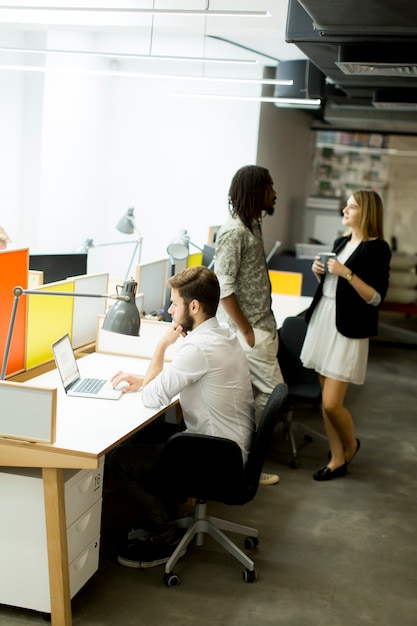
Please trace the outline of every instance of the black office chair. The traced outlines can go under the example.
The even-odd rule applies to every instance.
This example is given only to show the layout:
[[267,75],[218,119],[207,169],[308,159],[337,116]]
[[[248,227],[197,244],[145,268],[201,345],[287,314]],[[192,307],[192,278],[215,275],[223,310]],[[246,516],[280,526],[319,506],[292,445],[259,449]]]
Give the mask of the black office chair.
[[294,434],[295,428],[305,432],[304,441],[311,441],[315,439],[327,441],[326,436],[293,419],[295,404],[311,404],[314,411],[318,412],[321,402],[321,389],[317,375],[314,370],[305,368],[299,358],[307,328],[304,317],[298,316],[285,318],[283,325],[279,330],[279,340],[278,359],[284,380],[289,388],[289,392],[285,408],[283,424],[285,433],[290,442],[291,450],[291,456],[289,460],[289,467],[295,469],[299,466],[296,444]]
[[245,548],[252,549],[258,545],[258,530],[254,528],[213,517],[207,514],[207,500],[233,505],[242,505],[252,500],[255,496],[258,488],[260,475],[276,424],[280,418],[288,391],[287,385],[281,382],[273,391],[264,410],[253,438],[247,463],[243,465],[240,447],[234,442],[228,439],[185,432],[175,434],[168,440],[161,460],[168,469],[167,473],[168,487],[175,496],[178,502],[184,502],[191,498],[196,500],[193,514],[177,521],[178,526],[187,529],[176,549],[165,566],[164,581],[169,588],[179,584],[179,576],[172,571],[188,544],[196,537],[196,545],[202,545],[204,532],[208,534],[244,565],[243,578],[244,582],[252,582],[256,580],[255,562],[221,531],[224,530],[245,535]]

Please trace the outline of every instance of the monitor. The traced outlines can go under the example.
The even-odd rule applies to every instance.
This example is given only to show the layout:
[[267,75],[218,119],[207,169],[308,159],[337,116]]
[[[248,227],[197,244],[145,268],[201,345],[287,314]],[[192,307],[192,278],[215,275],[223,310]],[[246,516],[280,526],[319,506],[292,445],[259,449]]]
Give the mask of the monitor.
[[87,274],[87,253],[70,253],[66,254],[29,254],[29,270],[43,271],[43,284],[64,280],[69,277]]

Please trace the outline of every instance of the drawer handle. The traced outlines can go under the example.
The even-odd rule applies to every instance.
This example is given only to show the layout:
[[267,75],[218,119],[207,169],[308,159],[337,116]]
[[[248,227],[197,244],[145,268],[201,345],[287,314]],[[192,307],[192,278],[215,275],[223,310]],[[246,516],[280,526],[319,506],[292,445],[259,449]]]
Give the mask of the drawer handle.
[[88,549],[76,562],[74,565],[74,569],[78,571],[80,571],[84,567],[88,557],[88,551],[89,553]]
[[89,525],[91,517],[91,513],[88,513],[85,517],[81,519],[79,523],[76,525],[76,529],[79,533],[83,533]]
[[80,482],[78,487],[78,491],[82,493],[86,493],[89,489],[91,485],[93,477],[90,475]]

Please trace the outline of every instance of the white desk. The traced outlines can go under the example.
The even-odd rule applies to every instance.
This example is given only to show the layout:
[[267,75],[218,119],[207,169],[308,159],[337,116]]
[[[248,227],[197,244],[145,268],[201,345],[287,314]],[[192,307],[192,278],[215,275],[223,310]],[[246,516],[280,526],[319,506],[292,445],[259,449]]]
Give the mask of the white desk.
[[[54,444],[37,443],[0,439],[0,465],[4,467],[21,468],[40,468],[42,472],[46,526],[46,542],[48,557],[51,616],[53,626],[68,626],[72,624],[65,501],[64,469],[96,469],[106,453],[160,415],[166,408],[150,409],[143,406],[139,393],[125,394],[118,401],[67,397],[63,389],[57,371],[55,370],[29,380],[27,384],[58,388],[56,440]],[[119,369],[142,374],[145,370],[149,361],[112,355],[94,353],[78,360],[81,375],[109,376]]]
[[277,324],[278,330],[283,324],[285,318],[299,315],[307,309],[312,301],[312,297],[308,296],[298,296],[283,294],[272,293],[272,308]]

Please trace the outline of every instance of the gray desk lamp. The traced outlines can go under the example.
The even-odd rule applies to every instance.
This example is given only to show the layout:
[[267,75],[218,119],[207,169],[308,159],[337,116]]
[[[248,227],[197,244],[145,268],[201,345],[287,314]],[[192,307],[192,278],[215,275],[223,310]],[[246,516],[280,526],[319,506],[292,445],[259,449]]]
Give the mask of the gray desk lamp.
[[127,270],[124,280],[126,281],[129,279],[131,268],[137,255],[137,264],[141,263],[140,262],[143,238],[141,236],[135,224],[134,208],[130,207],[117,223],[116,228],[118,231],[124,234],[137,234],[137,239],[135,240],[101,243],[95,244],[93,238],[90,237],[86,238],[82,245],[75,249],[75,252],[80,253],[88,253],[90,248],[94,248],[119,245],[129,245],[135,242],[135,246]]
[[137,228],[135,223],[134,208],[130,207],[120,220],[118,222],[116,226],[117,230],[125,234],[136,234],[137,238],[135,248],[130,261],[125,278],[125,281],[127,281],[129,277],[131,267],[134,262],[136,254],[138,257],[137,263],[140,264],[141,252],[143,239],[140,234]]
[[14,326],[20,297],[23,295],[78,297],[99,298],[105,298],[117,300],[107,313],[102,327],[106,330],[123,334],[138,336],[140,327],[140,314],[135,302],[135,296],[137,283],[134,281],[125,281],[121,294],[112,295],[104,294],[91,294],[72,292],[58,292],[35,290],[26,290],[19,286],[15,287],[13,291],[14,297],[8,331],[3,358],[0,380],[5,380]]
[[175,238],[171,240],[167,247],[167,252],[171,261],[171,264],[175,266],[174,260],[183,260],[189,257],[189,247],[190,245],[194,246],[197,250],[203,251],[203,249],[195,244],[191,241],[186,229],[181,229],[178,234]]
[[[186,229],[181,229],[178,234],[167,246],[167,251],[170,261],[171,270],[170,271],[170,276],[175,275],[175,260],[184,260],[188,258],[189,254],[189,246],[192,245],[199,250],[203,252],[203,249],[195,244],[191,241]],[[164,310],[164,314],[163,316],[165,321],[170,321],[170,316],[167,312],[170,305],[170,291],[167,287],[166,293]]]

